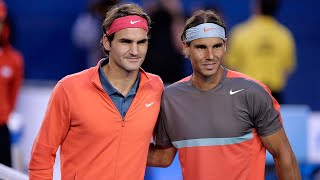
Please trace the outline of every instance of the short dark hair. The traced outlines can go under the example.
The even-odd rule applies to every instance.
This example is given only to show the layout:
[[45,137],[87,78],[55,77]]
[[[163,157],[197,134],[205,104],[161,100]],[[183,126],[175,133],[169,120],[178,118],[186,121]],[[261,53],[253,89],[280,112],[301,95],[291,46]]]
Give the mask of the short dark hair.
[[[150,29],[151,20],[149,16],[145,13],[141,7],[136,4],[130,3],[128,4],[123,4],[119,6],[113,6],[107,13],[102,25],[102,29],[104,36],[106,33],[106,32],[111,25],[115,19],[131,15],[137,15],[145,19],[146,19],[148,26]],[[102,41],[102,39],[101,38],[100,45],[104,53],[109,54],[109,51],[104,48]],[[112,34],[107,36],[109,43],[110,41],[110,44],[114,37],[114,33]]]
[[279,4],[279,0],[258,0],[258,2],[257,2],[262,14],[265,15],[274,16],[278,8]]

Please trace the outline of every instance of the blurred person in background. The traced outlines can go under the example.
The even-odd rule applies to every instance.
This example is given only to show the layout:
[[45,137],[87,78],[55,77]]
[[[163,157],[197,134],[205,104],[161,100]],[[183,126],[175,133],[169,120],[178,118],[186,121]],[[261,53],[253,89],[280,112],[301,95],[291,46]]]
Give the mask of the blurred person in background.
[[91,67],[96,65],[99,59],[100,59],[104,56],[99,47],[100,40],[102,35],[101,29],[102,23],[105,17],[105,15],[108,10],[119,2],[119,0],[89,0],[88,10],[78,16],[72,28],[72,32],[71,36],[74,45],[79,48],[84,50],[87,56],[86,59],[87,67]]
[[12,47],[9,41],[10,33],[10,27],[8,22],[7,13],[7,9],[6,5],[4,1],[0,0],[0,163],[5,165],[11,167],[12,164],[11,159],[11,148],[10,133],[7,125],[10,114],[14,111],[15,106],[17,97],[22,84],[24,71],[23,60],[21,53]]
[[227,50],[225,65],[230,68],[246,74],[258,80],[267,85],[270,89],[274,98],[281,104],[285,102],[283,91],[289,76],[295,68],[296,62],[295,45],[293,37],[290,31],[276,20],[274,16],[279,6],[279,0],[252,0],[253,15],[245,22],[240,24],[233,28],[229,36],[228,43],[228,52]]
[[52,179],[53,167],[57,151],[60,145],[61,169],[61,179],[95,179],[140,180],[144,179],[148,149],[150,141],[160,108],[161,96],[164,88],[163,83],[159,76],[148,73],[140,68],[145,58],[148,47],[148,34],[150,26],[150,17],[136,4],[122,4],[109,10],[103,22],[103,36],[100,44],[108,57],[100,60],[96,66],[75,74],[67,76],[58,82],[53,91],[39,132],[32,149],[29,167],[29,179]]
[[146,58],[146,60],[142,66],[146,71],[157,74],[161,77],[165,84],[169,84],[177,81],[185,76],[185,65],[187,61],[184,58],[181,52],[181,44],[179,38],[179,33],[182,31],[184,23],[184,13],[181,0],[156,0],[152,1],[144,0],[144,6],[146,10],[150,16],[152,20],[152,27],[150,30],[151,37],[148,52]]
[[171,164],[177,151],[179,151],[179,158],[184,180],[205,179],[230,179],[263,180],[265,173],[266,148],[273,157],[276,166],[278,178],[282,180],[297,180],[301,179],[298,165],[283,127],[280,111],[280,106],[272,96],[270,90],[263,84],[241,73],[224,68],[222,64],[226,49],[226,31],[225,24],[219,16],[210,10],[205,11],[200,10],[187,20],[181,39],[183,43],[183,53],[190,58],[193,69],[193,74],[167,87],[164,91],[161,103],[161,108],[155,132],[155,146],[151,144],[148,157],[147,165],[166,167]]

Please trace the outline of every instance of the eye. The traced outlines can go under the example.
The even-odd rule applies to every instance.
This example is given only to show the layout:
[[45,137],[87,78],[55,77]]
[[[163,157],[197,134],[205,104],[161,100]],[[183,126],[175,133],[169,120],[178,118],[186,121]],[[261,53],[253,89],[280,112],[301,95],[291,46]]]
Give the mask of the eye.
[[218,48],[222,48],[223,47],[223,43],[221,43],[214,45],[213,48],[218,49]]
[[206,46],[202,45],[196,45],[195,48],[203,50],[204,49],[206,49]]
[[137,45],[138,44],[142,44],[140,45],[144,44],[147,44],[148,43],[147,39],[143,39],[145,40],[138,41]]
[[129,44],[133,41],[130,40],[124,39],[119,42],[126,44]]

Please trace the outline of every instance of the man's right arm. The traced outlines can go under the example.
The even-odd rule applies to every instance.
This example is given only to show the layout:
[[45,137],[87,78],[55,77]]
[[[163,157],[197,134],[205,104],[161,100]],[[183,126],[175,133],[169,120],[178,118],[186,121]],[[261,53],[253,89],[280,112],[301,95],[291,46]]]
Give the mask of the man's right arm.
[[164,148],[160,148],[155,146],[152,144],[150,144],[149,149],[148,157],[147,162],[147,166],[163,167],[167,167],[170,166],[173,161],[177,151],[178,150],[174,147]]
[[263,137],[260,137],[261,140],[264,146],[273,157],[275,164],[276,169],[278,178],[280,180],[301,180],[301,176],[298,164],[287,137],[283,128],[282,127],[279,131],[271,135]]

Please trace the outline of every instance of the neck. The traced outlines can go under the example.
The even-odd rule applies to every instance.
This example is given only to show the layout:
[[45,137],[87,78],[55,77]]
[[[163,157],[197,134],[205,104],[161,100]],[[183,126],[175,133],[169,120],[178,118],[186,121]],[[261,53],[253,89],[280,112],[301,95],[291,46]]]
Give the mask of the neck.
[[214,75],[207,77],[205,77],[199,74],[195,73],[193,74],[192,78],[192,82],[194,86],[198,89],[202,91],[207,91],[216,87],[219,83],[222,77],[223,73],[223,69],[221,66]]
[[102,67],[103,71],[107,77],[112,86],[117,90],[124,96],[126,96],[131,89],[134,84],[136,80],[138,75],[138,71],[136,71],[128,72],[122,69],[118,68],[118,69],[114,67],[110,67],[110,65],[109,63]]

